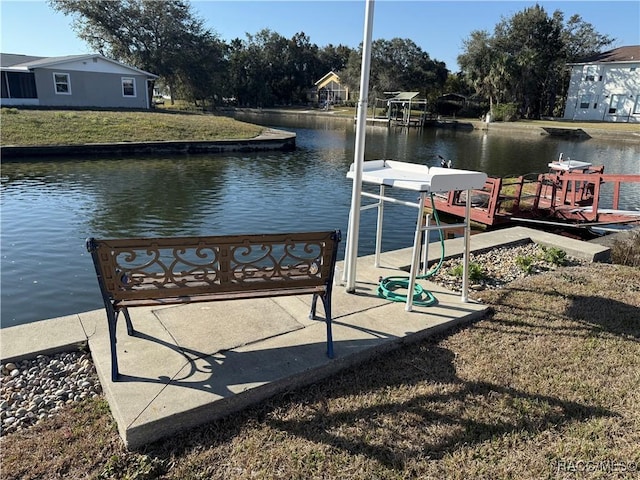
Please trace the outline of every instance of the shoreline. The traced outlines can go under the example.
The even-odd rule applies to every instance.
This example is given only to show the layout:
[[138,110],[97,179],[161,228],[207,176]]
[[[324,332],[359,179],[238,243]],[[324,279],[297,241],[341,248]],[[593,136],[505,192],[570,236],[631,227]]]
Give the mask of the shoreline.
[[[291,151],[296,149],[296,133],[272,128],[266,128],[258,137],[246,139],[200,140],[185,140],[108,142],[102,143],[50,145],[0,145],[0,153],[2,160],[11,162],[48,157],[74,157],[90,155],[143,155],[166,154],[177,155],[236,152],[281,151]],[[488,123],[479,119],[462,118],[458,119],[448,117],[420,127],[401,127],[422,129],[427,128],[436,128],[469,131],[507,133],[519,133],[584,141],[591,139],[636,142],[640,143],[640,125],[602,122],[576,122],[562,119],[542,121],[494,122]],[[318,117],[343,122],[355,123],[355,118],[340,111],[320,111],[313,109],[285,109],[228,108],[220,110],[221,114],[235,119],[239,116],[281,115],[291,117]],[[385,121],[375,122],[371,118],[367,118],[368,125],[375,125],[381,128],[392,128]]]
[[[580,122],[562,119],[552,120],[522,120],[514,122],[493,122],[487,123],[482,119],[443,117],[439,123],[412,128],[455,128],[480,131],[519,132],[543,136],[555,136],[578,140],[587,140],[591,138],[605,140],[615,140],[636,142],[640,143],[640,124],[630,123],[595,122]],[[236,114],[255,115],[279,115],[304,118],[312,116],[331,119],[338,121],[355,123],[355,117],[340,111],[320,111],[312,109],[286,109],[228,108],[220,110],[222,114],[227,114],[234,119]],[[372,117],[367,117],[368,124],[378,126],[382,128],[389,128],[384,121],[374,123]],[[552,133],[545,132],[545,128],[556,131]]]
[[9,146],[2,146],[0,150],[3,161],[21,161],[27,159],[47,157],[98,155],[106,154],[125,155],[129,154],[148,155],[160,153],[171,154],[188,154],[211,153],[268,151],[276,150],[287,151],[296,150],[296,134],[282,130],[267,128],[257,137],[249,139],[218,140],[210,141],[178,140],[138,142],[124,142],[65,145]]

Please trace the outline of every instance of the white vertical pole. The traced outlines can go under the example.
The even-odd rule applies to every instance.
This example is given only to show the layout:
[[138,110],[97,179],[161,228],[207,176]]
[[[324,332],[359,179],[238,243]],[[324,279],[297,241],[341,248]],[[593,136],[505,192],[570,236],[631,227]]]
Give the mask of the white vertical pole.
[[470,218],[471,196],[471,190],[466,190],[465,217],[464,238],[463,259],[463,277],[462,294],[461,299],[463,303],[467,303],[468,299],[469,259],[470,251]]
[[362,181],[362,176],[364,157],[369,80],[373,21],[374,0],[366,0],[363,44],[360,89],[357,116],[354,161],[354,170],[351,205],[348,227],[349,231],[345,257],[346,289],[349,293],[355,293],[356,266],[359,238],[359,233]]
[[374,267],[379,268],[380,266],[381,245],[382,239],[382,233],[384,214],[384,203],[383,198],[385,195],[385,186],[380,184],[379,193],[380,197],[378,203],[377,212],[376,241],[374,263]]

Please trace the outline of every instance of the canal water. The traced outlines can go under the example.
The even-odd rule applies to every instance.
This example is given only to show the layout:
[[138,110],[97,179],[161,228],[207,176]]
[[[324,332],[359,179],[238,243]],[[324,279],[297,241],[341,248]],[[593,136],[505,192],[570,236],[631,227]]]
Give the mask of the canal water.
[[[6,327],[103,307],[91,259],[84,246],[86,237],[182,236],[340,229],[346,234],[351,195],[351,181],[345,177],[354,156],[355,129],[354,123],[314,117],[257,116],[244,119],[297,133],[297,149],[292,152],[238,153],[189,156],[122,158],[44,159],[3,163],[1,174],[1,327]],[[560,139],[537,135],[445,129],[389,129],[385,127],[367,127],[365,160],[388,159],[438,166],[438,154],[452,161],[454,167],[483,171],[492,176],[547,171],[547,164],[562,153],[574,159],[605,165],[605,172],[640,174],[640,143],[591,139],[584,141]],[[383,250],[403,248],[412,245],[416,211],[406,207],[391,205],[386,209]],[[375,225],[374,209],[363,212],[359,254],[373,254]],[[640,210],[640,190],[623,191],[623,208]],[[396,197],[414,201],[415,193],[393,192]],[[340,259],[345,252],[342,241]]]

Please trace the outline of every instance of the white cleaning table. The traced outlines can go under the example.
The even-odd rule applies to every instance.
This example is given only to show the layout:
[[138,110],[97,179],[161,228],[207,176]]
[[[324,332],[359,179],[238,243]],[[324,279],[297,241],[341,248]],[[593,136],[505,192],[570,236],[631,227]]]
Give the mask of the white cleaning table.
[[[362,191],[361,196],[377,199],[377,203],[361,207],[361,210],[378,207],[375,260],[377,267],[379,263],[382,235],[383,209],[385,201],[418,208],[417,218],[406,305],[405,309],[410,312],[412,308],[414,286],[419,269],[420,241],[422,232],[435,229],[464,228],[463,278],[462,301],[468,301],[468,255],[470,244],[470,190],[483,187],[487,178],[486,174],[481,172],[449,168],[435,167],[388,160],[363,161],[362,182],[379,185],[379,195]],[[467,190],[465,223],[445,226],[423,226],[426,194],[447,192],[454,190]],[[386,195],[385,187],[391,187],[420,193],[418,203],[404,201]],[[354,178],[355,172],[353,163],[346,177]],[[424,267],[426,271],[427,266],[425,257]]]

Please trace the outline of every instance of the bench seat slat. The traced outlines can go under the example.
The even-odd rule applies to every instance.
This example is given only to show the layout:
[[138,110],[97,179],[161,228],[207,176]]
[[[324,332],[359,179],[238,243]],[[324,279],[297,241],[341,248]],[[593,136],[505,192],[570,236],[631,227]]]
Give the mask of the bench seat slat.
[[281,290],[288,290],[303,289],[310,290],[316,287],[326,286],[326,279],[322,277],[314,278],[284,278],[280,277],[275,279],[251,278],[222,284],[193,281],[185,285],[177,285],[173,283],[160,286],[149,280],[145,280],[131,287],[109,290],[110,297],[114,302],[137,299],[160,299],[168,297],[179,297],[211,294],[213,296],[222,296],[239,292],[243,292],[248,297],[259,295],[263,292],[267,294]]
[[316,286],[318,287],[261,290],[257,291],[235,291],[213,294],[205,294],[170,297],[123,300],[113,302],[114,308],[119,309],[130,307],[155,306],[191,303],[257,298],[266,298],[280,296],[289,296],[309,294],[321,294],[326,292],[325,286]]

